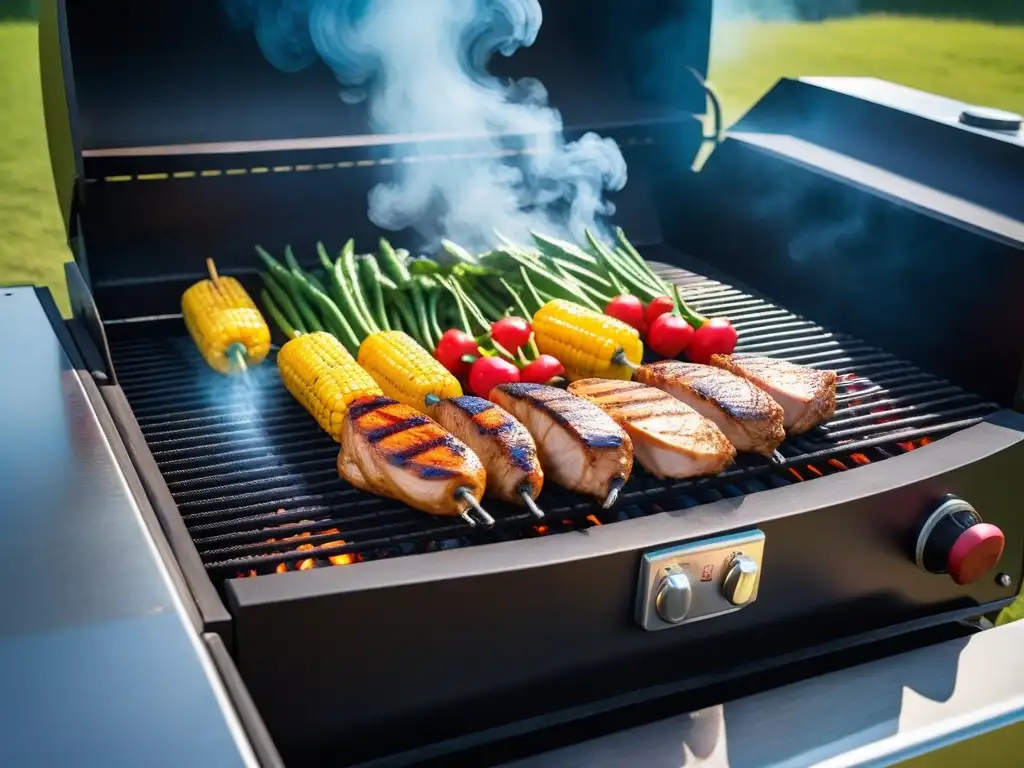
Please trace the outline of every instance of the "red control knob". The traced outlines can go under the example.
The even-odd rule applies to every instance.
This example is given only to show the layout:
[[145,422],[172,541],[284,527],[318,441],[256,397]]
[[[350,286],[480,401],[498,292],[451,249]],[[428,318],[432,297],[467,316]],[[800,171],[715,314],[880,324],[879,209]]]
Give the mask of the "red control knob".
[[937,574],[946,573],[959,585],[966,585],[978,581],[991,571],[1002,555],[1005,544],[1004,534],[996,525],[983,522],[976,510],[964,500],[954,496],[947,496],[940,505],[926,520],[921,528],[917,539],[916,556],[918,566],[928,572]]
[[1002,555],[1005,544],[1004,534],[997,526],[987,523],[978,523],[962,531],[948,552],[946,570],[956,583],[962,585],[970,584],[984,577],[996,564]]

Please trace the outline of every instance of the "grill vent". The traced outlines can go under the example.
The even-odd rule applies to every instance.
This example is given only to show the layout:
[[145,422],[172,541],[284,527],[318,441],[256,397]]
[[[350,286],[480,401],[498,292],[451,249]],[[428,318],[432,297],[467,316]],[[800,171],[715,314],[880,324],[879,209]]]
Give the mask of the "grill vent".
[[740,332],[739,350],[840,372],[838,407],[834,418],[818,429],[782,444],[776,461],[741,454],[734,466],[718,477],[667,483],[636,469],[616,508],[606,511],[549,483],[539,500],[549,519],[539,522],[525,511],[491,502],[486,506],[498,522],[492,530],[471,529],[460,519],[435,518],[351,488],[338,478],[335,466],[337,446],[283,389],[272,361],[251,371],[248,382],[209,371],[186,336],[112,340],[112,356],[122,388],[195,544],[215,583],[229,578],[355,562],[587,528],[671,509],[681,509],[844,471],[911,450],[980,421],[997,407],[853,338],[834,333],[725,284],[673,268],[660,268],[664,277],[679,284],[684,298],[703,314],[728,316]]

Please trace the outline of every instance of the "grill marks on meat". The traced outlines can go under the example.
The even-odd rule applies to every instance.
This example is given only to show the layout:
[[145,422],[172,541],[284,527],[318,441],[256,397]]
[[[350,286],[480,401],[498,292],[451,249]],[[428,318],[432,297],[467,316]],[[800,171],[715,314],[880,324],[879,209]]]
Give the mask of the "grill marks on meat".
[[665,392],[638,382],[615,381],[592,378],[576,381],[569,385],[568,391],[594,403],[615,420],[630,436],[637,461],[657,478],[684,478],[718,473],[730,466],[737,452],[720,428],[688,406]]
[[485,468],[474,452],[440,425],[412,408],[385,397],[360,398],[349,406],[342,426],[342,447],[337,461],[339,474],[357,488],[401,501],[412,507],[434,515],[453,516],[462,514],[467,504],[458,494],[463,488],[478,500],[483,496],[486,480]]
[[835,371],[816,369],[766,357],[753,356],[713,355],[711,359],[712,365],[744,378],[769,394],[784,409],[784,427],[789,434],[796,435],[806,432],[834,415],[836,407],[836,389],[837,375]]
[[750,382],[723,369],[671,360],[665,360],[640,367],[634,374],[634,380],[663,390],[716,424],[737,450],[770,456],[784,440],[783,409],[771,396]]
[[535,499],[541,491],[544,477],[534,440],[527,429],[509,413],[493,403],[475,396],[462,396],[440,401],[433,406],[434,417],[441,425],[468,445],[482,461],[487,473],[487,495],[519,505],[524,503],[521,494],[525,492]]
[[603,500],[630,477],[633,461],[633,446],[629,436],[605,413],[593,403],[557,388],[538,384],[517,383],[498,385],[491,395],[495,402],[522,422],[533,437],[546,475],[565,488]]

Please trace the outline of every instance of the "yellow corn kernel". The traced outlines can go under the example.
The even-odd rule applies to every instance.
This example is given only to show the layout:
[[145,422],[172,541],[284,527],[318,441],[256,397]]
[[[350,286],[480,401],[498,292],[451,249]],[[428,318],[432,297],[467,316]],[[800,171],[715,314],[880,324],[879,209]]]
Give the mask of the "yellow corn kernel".
[[620,348],[631,363],[640,365],[643,354],[643,345],[636,329],[621,321],[564,300],[551,300],[533,316],[532,325],[537,345],[541,353],[555,356],[563,365],[570,381],[591,377],[628,380],[633,376],[631,367],[615,363],[613,359]]
[[431,394],[443,399],[461,396],[463,392],[458,380],[411,337],[401,331],[383,331],[369,335],[361,344],[358,355],[358,362],[374,379],[387,397],[421,411],[428,410],[425,401],[426,395]]
[[216,280],[206,279],[192,285],[182,294],[181,307],[186,327],[203,357],[212,368],[224,374],[239,370],[238,357],[248,366],[255,366],[262,362],[269,352],[271,340],[270,330],[262,315],[243,287],[235,278],[222,276]]
[[350,403],[358,397],[383,394],[381,390],[367,372],[361,368],[337,338],[327,332],[314,332],[296,337],[283,345],[277,355],[277,363],[283,383],[287,389],[333,439],[340,442],[344,417]]

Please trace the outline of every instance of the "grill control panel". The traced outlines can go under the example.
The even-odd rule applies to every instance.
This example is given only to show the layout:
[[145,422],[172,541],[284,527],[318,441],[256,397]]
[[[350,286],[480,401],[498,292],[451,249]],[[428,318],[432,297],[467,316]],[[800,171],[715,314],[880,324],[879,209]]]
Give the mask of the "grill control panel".
[[644,630],[653,631],[667,629],[733,612],[756,601],[761,574],[765,541],[764,533],[757,529],[693,542],[644,554],[641,563],[637,592],[636,621]]

